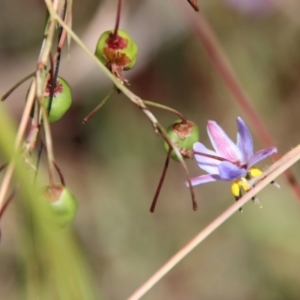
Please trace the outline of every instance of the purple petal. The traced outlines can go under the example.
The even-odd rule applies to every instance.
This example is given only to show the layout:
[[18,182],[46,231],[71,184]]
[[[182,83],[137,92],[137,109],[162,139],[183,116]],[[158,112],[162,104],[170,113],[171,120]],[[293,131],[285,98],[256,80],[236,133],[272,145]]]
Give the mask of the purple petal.
[[207,130],[209,137],[214,148],[219,155],[233,162],[239,162],[243,159],[242,154],[239,149],[227,135],[223,130],[216,122],[212,121],[208,121]]
[[[195,158],[200,168],[207,172],[207,173],[214,174],[218,174],[218,166],[221,162],[221,160],[216,160],[218,159],[211,158],[204,156],[195,154]],[[193,148],[195,152],[203,152],[201,153],[217,156],[219,155],[215,152],[206,148],[202,143],[198,142],[196,142],[195,144],[194,142]]]
[[248,128],[242,118],[238,117],[237,120],[238,131],[237,136],[237,145],[240,150],[242,154],[243,158],[242,164],[246,163],[253,155],[253,144],[252,137],[250,133]]
[[222,180],[231,181],[238,179],[245,176],[247,172],[248,171],[244,168],[241,168],[229,162],[226,161],[219,164],[219,173],[220,177]]
[[[215,181],[220,180],[221,180],[220,176],[215,174],[211,175],[208,174],[200,176],[192,178],[191,177],[191,182],[192,186],[193,186],[206,183]],[[186,186],[189,187],[189,183],[187,182],[186,181]]]
[[275,147],[270,147],[261,150],[255,153],[252,157],[248,162],[247,167],[248,169],[256,164],[260,161],[275,153],[277,153],[277,148]]

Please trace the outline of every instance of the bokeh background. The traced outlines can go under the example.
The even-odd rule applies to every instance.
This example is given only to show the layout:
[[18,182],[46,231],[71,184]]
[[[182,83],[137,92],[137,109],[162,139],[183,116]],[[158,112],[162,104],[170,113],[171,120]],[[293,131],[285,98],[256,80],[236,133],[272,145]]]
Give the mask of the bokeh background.
[[[149,122],[138,108],[122,95],[115,95],[88,124],[82,126],[82,120],[101,100],[112,86],[88,56],[72,42],[70,62],[64,49],[60,73],[72,87],[74,104],[64,118],[52,126],[55,156],[64,174],[68,186],[78,198],[79,210],[72,229],[86,266],[91,275],[94,299],[125,299],[177,251],[233,202],[229,184],[220,182],[195,187],[199,210],[193,213],[188,191],[184,184],[185,176],[180,164],[171,162],[155,213],[148,212],[164,164],[165,156],[161,139],[155,135]],[[283,177],[278,179],[280,190],[270,185],[258,195],[263,205],[262,209],[250,203],[245,206],[243,213],[237,213],[206,240],[159,282],[143,299],[300,299],[300,205]],[[163,1],[155,0],[149,1],[126,0],[124,4],[121,27],[129,32],[139,47],[138,65],[126,75],[130,82],[130,89],[142,98],[170,106],[180,111],[200,127],[202,143],[210,146],[206,131],[206,120],[216,120],[235,140],[237,115],[243,117],[251,129],[257,151],[264,147],[247,116],[241,109],[216,71],[187,23],[186,15],[191,9],[185,0]],[[300,40],[299,1],[245,0],[202,0],[198,2],[220,42],[241,83],[252,100],[252,104],[273,137],[280,153],[285,153],[299,143],[300,112]],[[45,10],[43,0],[16,1],[4,0],[1,4],[0,17],[0,89],[1,95],[17,81],[35,68],[43,33]],[[12,203],[1,221],[2,237],[0,247],[0,289],[2,299],[22,299],[22,249],[18,248],[20,236],[17,204]],[[100,34],[105,30],[113,28],[117,1],[86,1],[74,1],[73,27],[92,52]],[[28,83],[24,83],[7,101],[2,104],[18,124],[21,116]],[[176,117],[166,111],[151,109],[166,128]],[[192,160],[187,163],[192,176],[204,174]],[[291,168],[300,182],[299,164]],[[270,160],[260,164],[262,169],[271,164]]]

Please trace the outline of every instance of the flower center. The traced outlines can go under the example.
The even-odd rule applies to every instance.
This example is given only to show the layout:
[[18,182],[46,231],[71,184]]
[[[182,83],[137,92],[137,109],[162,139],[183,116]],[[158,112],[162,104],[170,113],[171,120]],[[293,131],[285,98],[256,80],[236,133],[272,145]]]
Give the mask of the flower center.
[[234,181],[231,187],[231,191],[237,201],[238,200],[242,197],[242,190],[245,190],[243,191],[248,192],[251,188],[248,182],[248,180],[249,180],[262,174],[262,171],[255,167],[253,167],[249,169],[245,177],[243,177]]

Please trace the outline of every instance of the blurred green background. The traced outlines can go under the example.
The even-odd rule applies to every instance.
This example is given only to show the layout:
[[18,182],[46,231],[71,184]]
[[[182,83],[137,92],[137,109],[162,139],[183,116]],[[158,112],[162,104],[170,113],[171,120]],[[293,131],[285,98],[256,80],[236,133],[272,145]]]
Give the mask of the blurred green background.
[[[65,48],[60,73],[73,88],[74,104],[65,117],[52,126],[55,157],[64,174],[68,186],[79,199],[79,211],[71,229],[90,276],[94,299],[125,299],[177,251],[233,202],[229,184],[224,181],[195,187],[199,210],[193,213],[188,191],[184,184],[185,176],[179,163],[171,162],[155,213],[149,213],[150,204],[159,180],[165,158],[161,139],[155,135],[148,120],[127,98],[116,94],[88,124],[82,126],[81,121],[101,100],[111,88],[111,84],[92,61],[72,42],[70,62]],[[283,178],[278,178],[281,189],[269,186],[259,194],[263,210],[251,203],[245,206],[243,214],[237,213],[206,240],[157,284],[143,299],[300,299],[300,204]],[[126,74],[132,91],[144,99],[155,101],[176,108],[199,126],[203,143],[210,147],[206,131],[206,120],[216,120],[234,139],[236,134],[236,116],[243,116],[252,131],[256,150],[264,147],[253,130],[245,112],[241,110],[208,59],[186,22],[184,9],[191,9],[184,0],[170,1],[149,1],[126,0],[120,26],[130,33],[139,47],[139,56],[136,68]],[[300,22],[297,16],[300,8],[299,0],[291,0],[284,3],[266,1],[270,6],[267,12],[241,10],[223,0],[201,1],[199,4],[220,41],[239,79],[253,101],[253,105],[273,137],[280,152],[285,153],[299,143],[300,77]],[[24,75],[34,70],[43,34],[45,11],[43,1],[29,0],[25,2],[3,0],[0,12],[0,62],[1,70],[0,89],[1,95]],[[9,208],[1,221],[2,238],[0,246],[0,283],[1,299],[22,299],[24,268],[20,225],[20,210],[16,201]],[[117,1],[87,1],[74,1],[74,29],[92,51],[100,34],[105,30],[113,28]],[[21,118],[28,82],[2,104],[18,123]],[[176,117],[167,112],[153,109],[155,116],[167,127]],[[203,174],[194,161],[187,161],[191,174],[195,176]],[[292,169],[299,180],[299,166],[295,165]],[[270,164],[271,160],[261,163],[262,170]]]

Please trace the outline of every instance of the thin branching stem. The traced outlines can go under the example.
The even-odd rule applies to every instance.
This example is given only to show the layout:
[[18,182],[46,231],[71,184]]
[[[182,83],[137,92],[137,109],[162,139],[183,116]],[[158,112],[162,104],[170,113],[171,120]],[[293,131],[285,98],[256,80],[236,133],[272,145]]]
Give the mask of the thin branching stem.
[[121,15],[122,7],[122,2],[124,1],[120,0],[118,2],[118,4],[116,18],[115,26],[113,36],[114,39],[118,38],[117,37],[118,31],[120,24]]
[[2,207],[3,207],[6,195],[11,181],[16,162],[16,158],[15,155],[19,149],[23,138],[25,133],[29,118],[30,118],[30,113],[35,99],[36,87],[36,80],[34,79],[31,84],[30,88],[29,89],[27,100],[25,106],[15,141],[14,151],[15,151],[14,155],[12,155],[12,158],[7,168],[2,181],[0,189],[0,211]]
[[127,96],[135,105],[139,107],[146,116],[151,123],[156,133],[161,135],[163,138],[174,151],[176,154],[185,172],[190,188],[190,192],[192,200],[194,210],[197,210],[197,204],[196,204],[194,191],[191,182],[189,172],[182,156],[180,152],[174,144],[169,138],[164,128],[160,124],[156,118],[143,102],[143,100],[132,92],[125,86],[123,85],[122,81],[114,76],[106,67],[85,45],[80,39],[64,21],[60,17],[55,11],[51,2],[51,0],[45,0],[49,12],[57,21],[68,33],[72,38],[84,51],[100,68],[105,75],[114,83],[117,89],[123,92],[123,94]]
[[188,184],[190,192],[190,196],[191,196],[193,210],[196,211],[198,208],[198,206],[195,199],[195,195],[193,187],[191,183],[191,178],[186,164],[178,148],[172,141],[169,137],[166,131],[162,125],[158,122],[157,123],[157,124],[159,131],[161,135],[167,143],[169,147],[169,148],[173,149],[181,163],[186,175],[186,177]]
[[164,181],[165,177],[169,164],[171,154],[172,150],[173,149],[169,147],[169,149],[166,158],[164,166],[163,171],[160,178],[159,183],[156,190],[150,209],[150,212],[154,213],[155,209],[160,192],[161,189]]
[[26,81],[31,78],[35,75],[35,71],[33,72],[32,72],[28,74],[21,79],[6,92],[0,99],[0,101],[4,101],[10,96],[12,92],[16,89],[22,84]]
[[184,116],[183,114],[176,110],[170,107],[154,102],[146,100],[143,100],[144,104],[165,110],[173,113],[179,117],[182,121],[186,123],[187,121],[187,120]]
[[55,168],[60,179],[61,185],[64,186],[66,185],[65,180],[63,174],[61,170],[55,161],[53,161],[53,164]]
[[[15,154],[19,151],[21,143],[24,137],[26,129],[30,116],[31,111],[36,97],[40,103],[42,102],[45,85],[46,81],[43,75],[43,72],[47,64],[50,53],[54,35],[55,27],[55,19],[50,16],[47,23],[45,31],[45,36],[42,44],[38,61],[37,66],[35,77],[30,87],[27,98],[21,121],[19,127],[15,141],[15,146],[14,150],[15,152],[7,168],[3,179],[1,184],[0,191],[0,211],[3,206],[5,199],[12,177],[16,162]],[[54,1],[53,5],[56,7],[58,2]]]
[[114,88],[112,88],[106,96],[99,104],[99,105],[94,108],[83,120],[82,123],[85,124],[100,110],[111,97],[114,93],[117,90]]
[[50,126],[48,116],[46,109],[43,104],[44,103],[40,103],[39,102],[42,113],[43,125],[45,136],[45,144],[47,152],[48,165],[49,171],[49,177],[50,185],[54,185],[54,169],[55,171],[54,164],[54,156],[52,139]]

